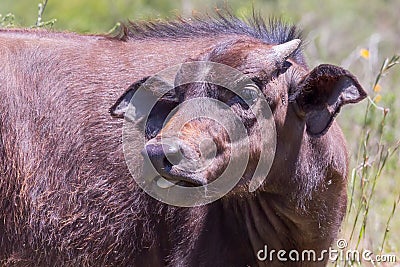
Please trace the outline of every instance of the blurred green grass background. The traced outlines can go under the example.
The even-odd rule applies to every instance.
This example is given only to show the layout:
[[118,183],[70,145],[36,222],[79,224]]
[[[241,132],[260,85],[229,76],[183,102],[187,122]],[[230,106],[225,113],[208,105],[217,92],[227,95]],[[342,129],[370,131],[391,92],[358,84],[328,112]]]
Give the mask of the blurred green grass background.
[[[383,252],[396,254],[400,263],[400,226],[399,211],[392,206],[399,201],[400,189],[400,153],[394,148],[400,137],[400,100],[397,96],[400,92],[400,66],[395,66],[383,77],[379,80],[379,86],[374,87],[375,80],[384,59],[400,53],[400,0],[373,0],[369,1],[357,0],[328,0],[324,1],[310,0],[301,1],[279,0],[256,0],[248,1],[230,0],[226,1],[194,0],[167,1],[155,0],[75,0],[63,1],[49,0],[42,21],[56,19],[53,29],[89,33],[106,33],[119,21],[172,18],[178,15],[189,16],[193,13],[212,12],[216,7],[223,8],[228,7],[239,17],[250,17],[254,9],[265,17],[281,17],[288,22],[297,24],[304,32],[307,44],[305,52],[310,68],[324,62],[343,66],[355,74],[376,104],[390,110],[383,123],[384,111],[371,107],[366,116],[367,102],[343,109],[338,119],[348,142],[353,176],[349,175],[349,193],[352,198],[349,202],[349,211],[340,236],[348,240],[352,247],[367,248],[379,253],[382,246]],[[35,24],[38,12],[38,1],[26,0],[0,0],[0,14],[5,15],[11,12],[15,17],[15,24],[19,27],[27,27]],[[393,155],[383,163],[380,154],[394,150]],[[356,234],[350,239],[350,234],[353,229]]]

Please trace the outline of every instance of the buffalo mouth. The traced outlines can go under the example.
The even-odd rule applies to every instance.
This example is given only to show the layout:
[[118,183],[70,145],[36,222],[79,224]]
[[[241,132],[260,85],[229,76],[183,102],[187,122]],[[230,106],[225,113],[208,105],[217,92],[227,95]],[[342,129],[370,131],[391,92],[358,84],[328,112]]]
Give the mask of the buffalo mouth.
[[197,187],[202,186],[205,184],[200,181],[199,180],[188,177],[184,177],[168,176],[164,174],[163,176],[159,175],[154,178],[154,182],[156,183],[159,188],[165,189],[170,188],[177,185],[179,186],[186,187]]
[[150,140],[145,146],[141,153],[144,159],[144,175],[149,178],[152,179],[159,188],[170,188],[174,186],[191,187],[200,187],[207,184],[207,178],[209,174],[207,170],[207,165],[203,164],[207,161],[195,157],[196,154],[194,150],[180,140],[175,138],[174,139],[170,138],[168,139],[164,138],[163,142],[155,141]]

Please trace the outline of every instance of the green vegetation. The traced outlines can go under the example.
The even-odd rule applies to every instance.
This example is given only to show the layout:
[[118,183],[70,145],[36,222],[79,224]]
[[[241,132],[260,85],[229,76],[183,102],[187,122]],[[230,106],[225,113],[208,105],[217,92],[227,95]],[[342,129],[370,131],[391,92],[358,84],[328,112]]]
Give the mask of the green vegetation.
[[[353,152],[353,166],[349,181],[349,201],[347,217],[343,226],[343,238],[349,242],[350,248],[359,250],[368,249],[377,255],[388,253],[398,253],[399,243],[394,233],[398,233],[399,221],[393,219],[400,201],[399,180],[399,175],[394,174],[398,169],[400,140],[397,137],[397,142],[393,143],[391,135],[399,133],[388,132],[389,125],[388,120],[392,114],[390,109],[378,105],[382,98],[380,94],[381,88],[379,84],[382,78],[400,63],[398,55],[384,60],[373,84],[372,89],[374,97],[368,96],[361,126],[361,130],[354,131],[359,140],[349,137],[355,145],[358,141],[358,150]],[[357,265],[352,261],[337,262],[337,266],[350,266]],[[364,49],[362,56],[369,60],[369,53]]]
[[[349,243],[347,248],[362,250],[369,249],[377,255],[381,253],[396,254],[398,263],[400,259],[400,240],[397,236],[400,231],[399,209],[400,195],[400,128],[400,98],[396,96],[400,91],[400,75],[399,57],[395,55],[400,53],[400,24],[398,20],[400,1],[396,0],[349,1],[345,0],[328,0],[323,2],[315,0],[300,1],[278,0],[260,0],[244,1],[234,0],[214,1],[208,0],[198,1],[190,0],[172,1],[150,0],[82,0],[59,1],[50,0],[47,4],[43,3],[38,7],[37,1],[25,0],[0,0],[0,27],[14,26],[27,27],[51,27],[55,29],[82,32],[108,32],[118,21],[155,19],[169,17],[173,17],[178,14],[188,16],[192,13],[211,11],[217,6],[221,7],[228,6],[236,14],[243,17],[250,15],[253,8],[266,17],[279,16],[304,28],[307,44],[305,51],[311,67],[323,62],[335,64],[345,67],[355,74],[369,94],[369,99],[358,105],[344,109],[338,119],[344,131],[350,151],[350,160],[348,213],[339,237],[345,239]],[[359,266],[356,262],[340,262],[333,263],[337,266]]]

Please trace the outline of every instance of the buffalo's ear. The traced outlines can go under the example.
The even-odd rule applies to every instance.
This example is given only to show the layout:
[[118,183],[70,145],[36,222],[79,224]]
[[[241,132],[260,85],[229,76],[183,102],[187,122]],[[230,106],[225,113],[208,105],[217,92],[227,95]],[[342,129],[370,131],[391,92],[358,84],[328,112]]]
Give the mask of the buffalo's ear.
[[297,104],[306,121],[306,127],[307,133],[314,136],[318,136],[326,133],[343,105],[350,103],[356,103],[364,99],[367,95],[355,77],[349,72],[337,66],[327,64],[323,64],[316,67],[304,78],[300,84],[300,92],[296,99]]
[[145,77],[140,80],[135,82],[131,85],[129,87],[117,100],[113,106],[109,109],[110,114],[114,117],[119,118],[124,118],[125,115],[128,110],[129,106],[134,95],[137,91],[139,87],[143,85],[149,77]]
[[143,118],[147,118],[145,126],[145,132],[146,138],[150,139],[154,137],[158,134],[170,112],[179,104],[174,93],[174,86],[170,84],[168,80],[162,77],[153,76],[144,78],[132,84],[122,95],[110,109],[110,114],[114,117],[127,119],[134,122],[141,122]]

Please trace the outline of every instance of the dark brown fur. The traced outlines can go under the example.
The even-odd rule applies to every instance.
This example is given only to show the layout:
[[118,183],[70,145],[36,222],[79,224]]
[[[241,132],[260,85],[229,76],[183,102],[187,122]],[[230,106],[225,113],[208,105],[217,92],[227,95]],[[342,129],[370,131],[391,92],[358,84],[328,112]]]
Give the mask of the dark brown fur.
[[[207,21],[135,24],[125,26],[119,39],[100,36],[80,36],[75,34],[30,30],[0,30],[0,135],[0,265],[5,266],[246,266],[265,265],[256,258],[256,252],[266,244],[272,249],[326,249],[335,238],[345,210],[346,198],[347,154],[342,134],[337,124],[333,123],[328,132],[319,137],[311,136],[305,132],[306,122],[296,114],[291,104],[276,98],[274,114],[278,133],[277,155],[265,186],[251,194],[239,188],[229,196],[209,205],[193,208],[178,208],[163,204],[146,195],[135,183],[125,164],[121,141],[122,120],[112,118],[108,111],[122,93],[134,82],[184,60],[192,60],[225,42],[241,40],[267,45],[282,43],[298,37],[296,30],[275,22],[270,29],[259,18],[250,26],[231,16]],[[297,50],[292,56],[291,61],[302,70],[295,80],[298,84],[307,71],[301,52]],[[290,85],[292,77],[281,76],[278,80],[287,100],[295,93],[288,94]]]

